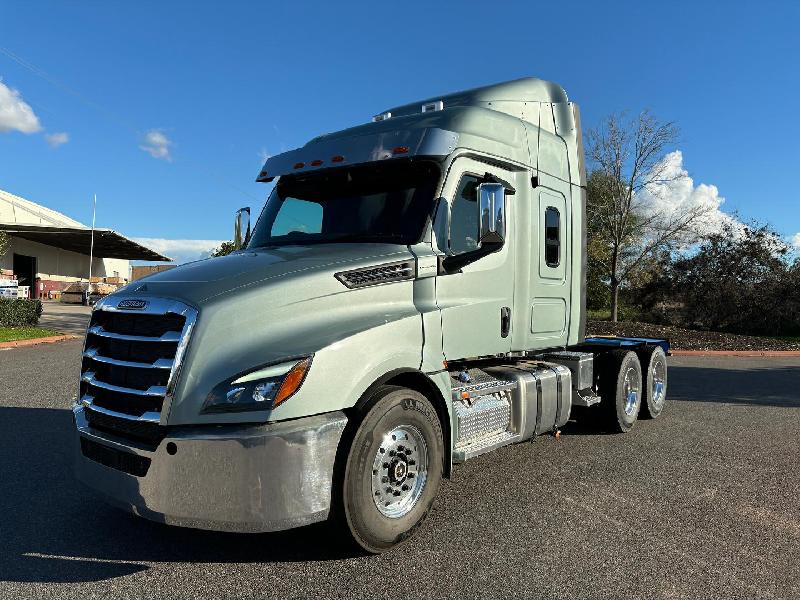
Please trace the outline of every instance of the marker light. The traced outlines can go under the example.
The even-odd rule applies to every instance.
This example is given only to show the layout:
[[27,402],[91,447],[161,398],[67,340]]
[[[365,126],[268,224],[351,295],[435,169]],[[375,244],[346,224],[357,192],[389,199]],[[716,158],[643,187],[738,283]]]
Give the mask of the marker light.
[[317,160],[313,160],[310,164],[310,166],[315,166],[313,167],[321,166],[323,163],[323,161],[318,159]]
[[398,146],[393,149],[392,152],[395,155],[403,154],[407,154],[409,152],[409,148],[406,146]]
[[335,163],[339,163],[344,161],[345,159],[345,157],[340,155],[337,155],[332,157],[331,162]]
[[392,117],[392,113],[388,111],[374,116],[372,119],[373,122],[380,122],[388,119]]
[[437,100],[437,101],[426,103],[421,106],[421,111],[422,113],[434,111],[439,111],[443,110],[443,100]]
[[302,162],[297,162],[299,163],[295,163],[293,167],[295,169],[300,169],[304,167],[306,163]]

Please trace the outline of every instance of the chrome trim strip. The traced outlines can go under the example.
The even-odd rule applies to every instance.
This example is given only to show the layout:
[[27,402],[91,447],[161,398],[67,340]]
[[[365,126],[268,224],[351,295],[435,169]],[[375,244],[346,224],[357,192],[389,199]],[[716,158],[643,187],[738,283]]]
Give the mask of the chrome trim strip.
[[81,375],[81,380],[93,386],[108,390],[131,395],[146,396],[162,397],[166,395],[166,386],[150,386],[147,390],[143,390],[115,385],[103,382],[97,379],[95,373],[91,371],[87,371]]
[[98,353],[100,349],[94,348],[90,348],[83,353],[83,356],[98,362],[110,364],[118,366],[147,369],[171,369],[173,364],[173,359],[161,358],[152,363],[145,363],[115,359],[103,356]]
[[165,332],[161,337],[140,336],[114,333],[104,330],[102,326],[99,325],[89,326],[88,333],[102,337],[112,338],[116,339],[132,341],[153,342],[179,342],[180,338],[180,332],[171,331]]
[[94,397],[85,394],[81,399],[81,405],[88,409],[105,415],[128,420],[148,423],[159,424],[161,416],[159,412],[149,411],[144,413],[139,417],[111,410],[98,406],[94,405]]

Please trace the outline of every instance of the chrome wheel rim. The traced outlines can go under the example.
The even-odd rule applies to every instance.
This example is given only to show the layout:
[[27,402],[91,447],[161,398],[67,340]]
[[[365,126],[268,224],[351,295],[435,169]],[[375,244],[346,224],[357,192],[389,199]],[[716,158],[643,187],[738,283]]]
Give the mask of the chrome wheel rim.
[[651,402],[654,408],[660,409],[663,404],[665,399],[666,377],[666,365],[664,360],[660,357],[655,357],[652,361],[650,370],[652,382],[651,393]]
[[402,425],[394,428],[383,436],[372,466],[372,496],[379,513],[389,518],[400,518],[408,514],[414,507],[422,494],[427,481],[428,467],[428,450],[423,434],[417,427],[410,425]]
[[640,376],[635,368],[630,367],[626,370],[623,382],[623,389],[625,401],[624,410],[625,414],[629,416],[633,414],[637,409],[638,401],[641,385]]

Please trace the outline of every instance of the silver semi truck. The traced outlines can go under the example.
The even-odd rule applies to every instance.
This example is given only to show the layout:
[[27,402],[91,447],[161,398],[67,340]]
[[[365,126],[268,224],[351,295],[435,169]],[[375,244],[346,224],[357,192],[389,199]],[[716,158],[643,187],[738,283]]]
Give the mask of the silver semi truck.
[[558,84],[528,78],[388,108],[363,125],[314,138],[302,147],[268,159],[256,180],[276,183],[252,230],[247,208],[236,213],[235,239],[239,250],[229,255],[195,262],[139,280],[96,303],[86,337],[78,400],[75,407],[77,477],[119,507],[162,523],[216,530],[259,532],[281,530],[329,519],[368,552],[381,552],[408,538],[429,513],[443,477],[449,477],[455,464],[539,434],[557,433],[575,411],[609,429],[627,432],[641,415],[652,419],[661,413],[667,393],[666,340],[585,338],[586,183],[579,111]]

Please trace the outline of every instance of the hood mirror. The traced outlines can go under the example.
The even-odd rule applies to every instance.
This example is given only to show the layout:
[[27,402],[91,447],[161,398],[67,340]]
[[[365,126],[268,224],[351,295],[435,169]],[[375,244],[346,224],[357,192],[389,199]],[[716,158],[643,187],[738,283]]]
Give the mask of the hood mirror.
[[235,215],[234,234],[233,243],[236,250],[238,250],[246,246],[249,241],[251,232],[250,229],[250,207],[239,208]]

